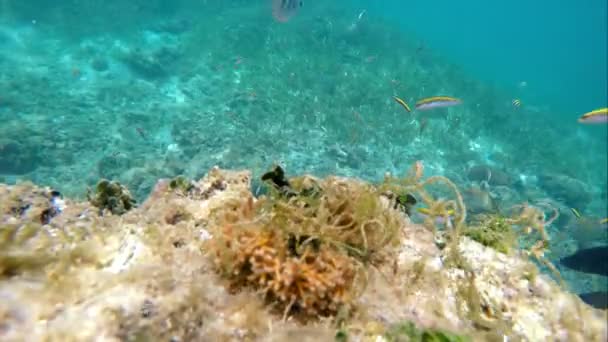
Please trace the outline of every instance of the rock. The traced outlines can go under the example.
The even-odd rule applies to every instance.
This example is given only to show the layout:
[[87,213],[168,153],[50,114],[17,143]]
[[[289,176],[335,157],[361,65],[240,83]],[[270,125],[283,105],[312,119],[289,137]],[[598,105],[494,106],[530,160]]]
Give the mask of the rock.
[[181,53],[177,47],[171,46],[163,46],[151,51],[145,51],[137,48],[130,50],[119,57],[133,72],[146,79],[151,80],[165,78],[171,73],[171,69],[176,61],[181,57]]
[[[333,340],[337,329],[317,320],[283,319],[283,310],[276,310],[276,298],[264,298],[259,288],[241,288],[236,292],[226,284],[225,275],[214,268],[218,256],[208,247],[233,248],[238,240],[217,240],[219,231],[240,232],[244,225],[227,223],[217,226],[216,216],[250,217],[253,203],[266,203],[251,195],[251,175],[249,171],[234,172],[213,168],[202,180],[185,182],[160,181],[146,201],[121,215],[98,216],[89,203],[73,201],[47,224],[41,226],[36,208],[45,209],[49,201],[45,191],[31,184],[0,187],[0,340],[158,340],[162,341],[225,340],[233,339],[259,341],[295,339],[299,341]],[[386,340],[391,327],[406,327],[408,331],[442,331],[476,340],[547,340],[559,335],[563,340],[604,341],[608,338],[605,312],[592,308],[539,272],[532,262],[518,253],[505,255],[465,237],[447,241],[444,249],[437,248],[433,233],[425,227],[411,223],[404,215],[392,222],[399,224],[399,238],[370,264],[365,261],[358,262],[357,275],[364,281],[348,307],[342,307],[332,319],[344,321],[343,329],[349,340]],[[325,284],[313,277],[303,277],[310,269],[309,253],[302,260],[291,265],[285,278],[311,284],[324,295]],[[251,232],[273,212],[273,207],[261,205],[256,219],[248,223]],[[338,184],[349,187],[362,182],[340,177]],[[262,239],[246,245],[242,251],[250,251],[267,240]],[[367,243],[377,243],[369,230]],[[268,263],[269,272],[280,271]],[[272,257],[272,250],[265,250]]]
[[95,57],[91,62],[91,66],[95,71],[99,72],[103,72],[108,70],[109,66],[108,62],[106,59],[99,57]]
[[512,184],[513,180],[511,176],[507,173],[497,168],[491,166],[485,165],[477,165],[470,168],[467,173],[468,180],[479,182],[484,181],[489,181],[489,185],[496,186],[508,186]]
[[592,198],[585,183],[577,179],[565,175],[553,174],[544,174],[539,177],[539,185],[543,188],[555,199],[563,202],[567,205],[581,211],[588,205]]
[[36,164],[40,161],[34,149],[30,149],[25,145],[16,141],[0,139],[0,174],[23,174],[31,171],[36,168]]

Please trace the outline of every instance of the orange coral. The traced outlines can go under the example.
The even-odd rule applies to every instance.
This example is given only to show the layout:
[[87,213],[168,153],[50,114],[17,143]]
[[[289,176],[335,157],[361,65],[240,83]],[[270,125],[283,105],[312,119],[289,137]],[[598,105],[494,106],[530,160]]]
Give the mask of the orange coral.
[[220,236],[216,236],[216,243],[212,245],[216,264],[231,280],[233,286],[249,285],[262,289],[267,298],[281,303],[286,313],[301,310],[310,315],[326,315],[335,313],[341,305],[349,302],[351,297],[350,289],[356,275],[355,264],[351,258],[326,245],[321,245],[316,248],[311,244],[305,246],[301,255],[291,252],[288,243],[288,237],[280,231],[271,231],[252,224],[242,226],[225,226]]

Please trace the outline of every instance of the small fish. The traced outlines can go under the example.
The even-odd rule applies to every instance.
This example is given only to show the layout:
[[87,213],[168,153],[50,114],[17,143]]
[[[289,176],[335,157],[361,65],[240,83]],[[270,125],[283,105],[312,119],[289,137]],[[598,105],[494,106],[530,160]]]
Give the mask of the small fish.
[[298,0],[272,0],[272,15],[276,21],[284,23],[290,20],[290,18],[294,16],[297,12],[299,8],[303,5],[302,1]]
[[139,135],[143,138],[146,139],[146,133],[144,129],[140,127],[136,127],[135,129],[138,135]]
[[519,108],[521,105],[521,100],[519,99],[514,99],[512,100],[512,104],[515,108]]
[[374,62],[377,58],[379,56],[375,55],[370,55],[372,56],[369,56],[365,58],[365,62],[368,63]]
[[594,110],[590,112],[583,114],[578,120],[579,123],[593,124],[600,123],[608,123],[608,106],[607,108],[603,108]]
[[608,218],[604,218],[599,221],[600,224],[604,224],[608,223]]
[[417,102],[415,106],[416,109],[422,111],[438,108],[449,107],[461,104],[462,102],[460,99],[452,97],[446,96],[438,96],[434,97],[431,97],[423,99]]
[[362,20],[363,16],[366,14],[366,10],[364,10],[366,9],[362,10],[359,14],[357,18],[359,19],[357,19],[358,21]]
[[[447,212],[448,216],[446,221],[446,217],[442,216],[431,216],[434,220],[435,224],[442,225],[446,225],[446,227],[450,228],[452,227],[452,223],[454,212],[453,210],[448,210]],[[421,217],[425,219],[430,216],[430,210],[427,208],[417,208],[416,210]]]
[[577,209],[573,208],[570,208],[570,209],[574,216],[578,219],[580,219],[582,215],[580,213]]
[[[417,211],[418,212],[424,215],[430,215],[430,210],[428,208],[420,207],[416,209]],[[454,213],[454,211],[452,210],[447,210],[447,214],[450,216],[452,216]]]
[[409,106],[405,101],[400,98],[396,96],[393,96],[393,99],[399,104],[409,113],[411,112],[411,108]]
[[418,53],[422,52],[425,48],[424,42],[423,42],[417,47],[416,52],[417,53]]
[[572,269],[580,272],[591,273],[601,275],[608,276],[608,265],[605,260],[608,260],[608,246],[602,246],[600,247],[596,247],[580,250],[575,253],[560,260],[560,263]]

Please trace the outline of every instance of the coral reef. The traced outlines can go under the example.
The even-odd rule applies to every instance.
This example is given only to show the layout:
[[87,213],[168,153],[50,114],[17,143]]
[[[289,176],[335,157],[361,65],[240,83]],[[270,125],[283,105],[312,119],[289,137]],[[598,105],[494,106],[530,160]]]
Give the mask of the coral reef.
[[[251,173],[213,169],[200,181],[160,179],[145,203],[120,215],[102,215],[92,203],[67,200],[60,207],[57,192],[27,184],[0,187],[0,340],[51,340],[74,341],[103,340],[285,340],[296,336],[301,341],[364,340],[491,340],[507,338],[519,340],[575,340],[602,341],[607,339],[606,312],[592,308],[542,274],[523,252],[513,249],[508,255],[451,232],[446,246],[438,247],[432,227],[413,224],[386,192],[402,193],[406,190],[435,212],[454,210],[454,230],[466,233],[464,207],[460,200],[436,200],[426,188],[441,178],[422,178],[421,169],[414,167],[410,178],[390,178],[376,186],[352,179],[333,177],[319,179],[309,176],[282,178],[289,184],[290,196],[271,185],[266,195],[255,198],[251,192]],[[529,219],[533,208],[518,208],[509,222],[523,226],[547,222]],[[45,222],[39,220],[44,211],[53,207],[61,209]]]

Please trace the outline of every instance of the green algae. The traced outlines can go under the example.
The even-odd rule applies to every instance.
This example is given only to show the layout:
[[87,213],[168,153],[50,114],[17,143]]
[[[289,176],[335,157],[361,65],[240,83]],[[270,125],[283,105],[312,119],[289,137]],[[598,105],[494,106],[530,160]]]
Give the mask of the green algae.
[[499,252],[506,254],[510,253],[516,246],[517,239],[516,235],[507,219],[499,216],[490,216],[488,217],[484,217],[478,225],[465,228],[464,235],[478,242]]
[[339,329],[335,334],[334,340],[336,341],[334,342],[348,342],[348,334],[345,330],[341,329]]
[[105,209],[109,210],[112,214],[121,215],[132,209],[136,206],[136,202],[126,187],[117,182],[110,181],[102,178],[98,183],[93,194],[90,190],[87,193],[87,197],[92,205],[103,211]]
[[188,193],[194,188],[194,184],[187,178],[183,176],[178,176],[174,178],[169,182],[169,188],[174,191],[177,191],[183,194],[187,194]]
[[472,340],[470,338],[439,329],[426,329],[417,327],[414,323],[407,321],[392,326],[384,335],[385,339],[390,342],[399,342],[403,341],[416,342],[467,342]]

